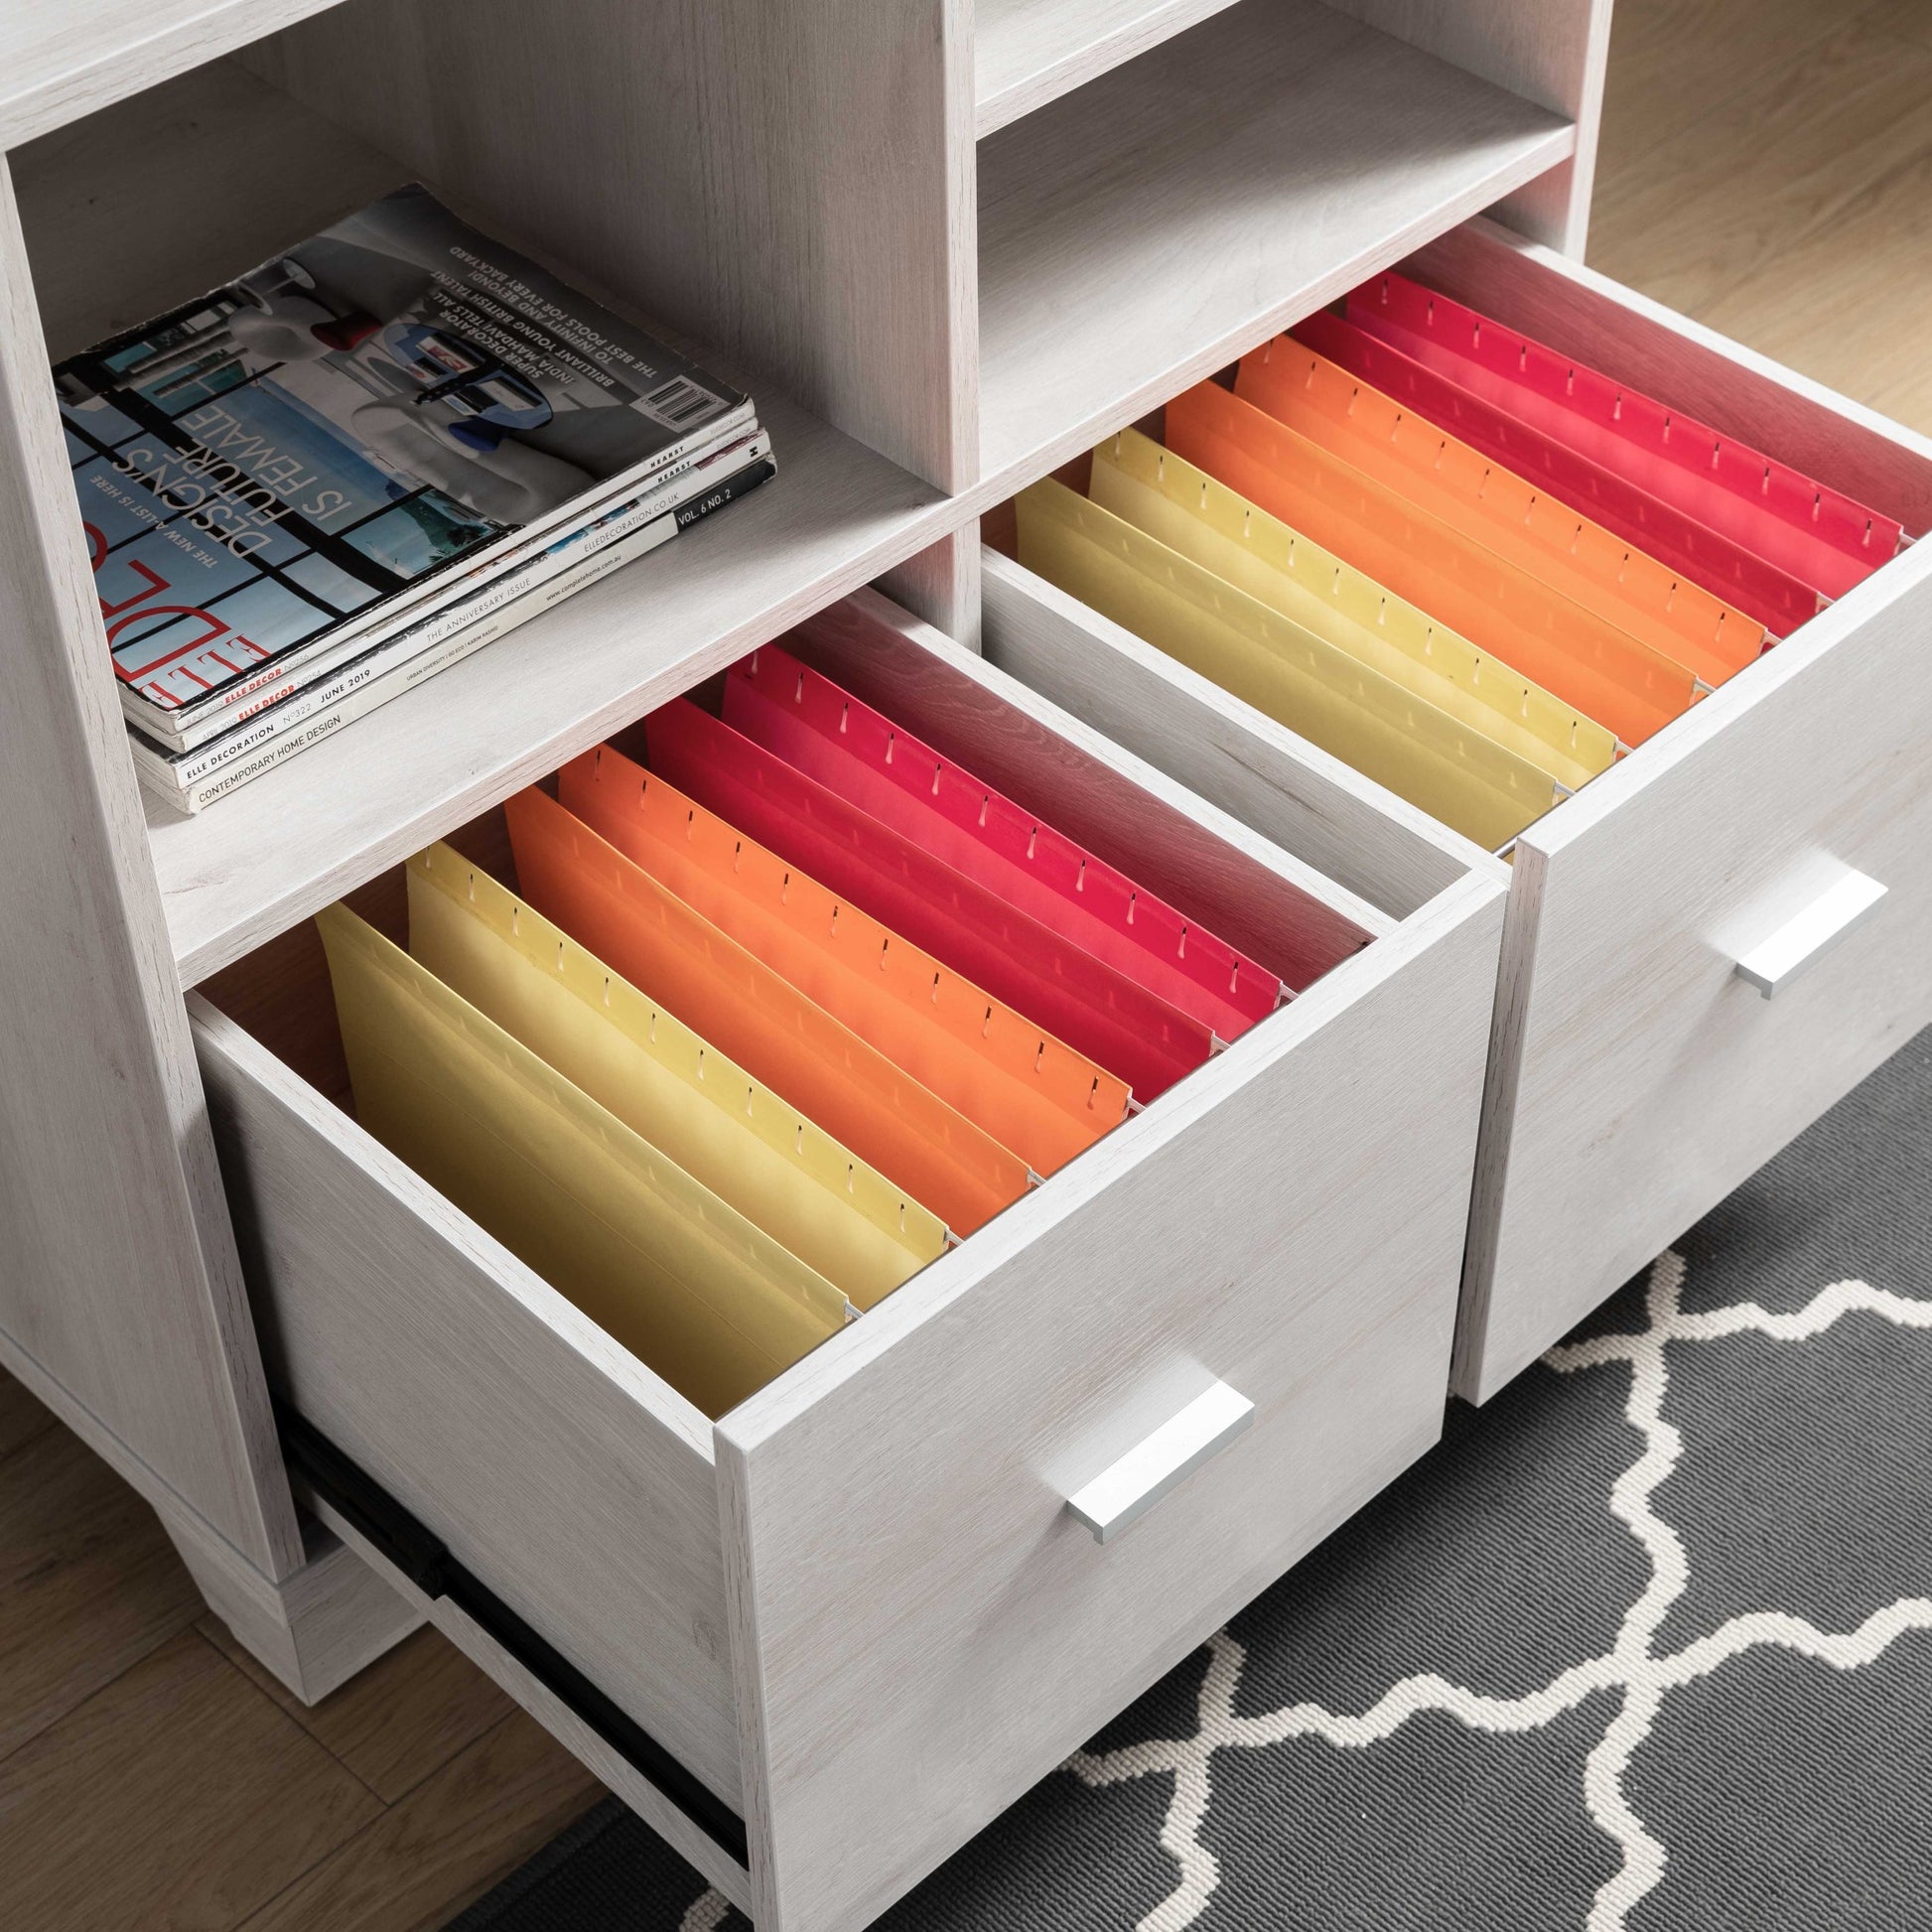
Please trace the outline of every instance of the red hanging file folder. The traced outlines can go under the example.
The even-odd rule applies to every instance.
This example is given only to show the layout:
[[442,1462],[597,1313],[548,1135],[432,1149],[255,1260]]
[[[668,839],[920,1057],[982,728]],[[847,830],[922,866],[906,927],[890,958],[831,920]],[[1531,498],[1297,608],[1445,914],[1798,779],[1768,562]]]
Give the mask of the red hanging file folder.
[[660,772],[648,772],[607,745],[561,767],[558,791],[564,806],[806,995],[1045,1176],[1124,1119],[1129,1102],[1128,1086],[907,940],[687,796]]
[[1347,302],[1350,320],[1517,417],[1644,487],[1829,597],[1840,597],[1898,551],[1899,523],[1616,380],[1391,271],[1352,292]]
[[1167,404],[1166,443],[1175,453],[1426,612],[1632,746],[1647,739],[1695,701],[1697,683],[1690,672],[1411,502],[1219,385],[1204,382]]
[[644,723],[649,764],[692,798],[977,984],[1129,1084],[1137,1099],[1149,1101],[1207,1058],[1213,1046],[1210,1031],[1178,1011],[684,698],[650,715]]
[[1281,1004],[1282,981],[1111,867],[776,645],[765,645],[727,674],[723,715],[736,729],[1196,1020],[1229,1041]]
[[1716,686],[1758,656],[1764,645],[1763,626],[1461,440],[1432,419],[1296,339],[1281,338],[1241,360],[1236,393],[1454,527]]
[[964,1237],[1024,1193],[1031,1182],[1027,1165],[855,1035],[541,790],[530,788],[504,802],[521,898],[650,1000],[660,1002],[684,1024],[878,1170]]
[[1503,467],[1726,602],[1781,639],[1818,613],[1822,602],[1812,587],[1636,484],[1510,414],[1332,311],[1323,310],[1295,325],[1293,337]]

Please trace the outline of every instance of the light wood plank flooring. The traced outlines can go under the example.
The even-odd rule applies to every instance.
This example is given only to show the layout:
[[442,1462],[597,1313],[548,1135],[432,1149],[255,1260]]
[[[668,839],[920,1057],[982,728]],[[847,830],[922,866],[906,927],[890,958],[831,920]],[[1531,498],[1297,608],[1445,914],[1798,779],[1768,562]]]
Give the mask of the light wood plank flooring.
[[[120,1483],[17,1386],[0,1375],[0,1925],[44,1932],[122,1932],[161,1924],[187,1932],[428,1932],[561,1829],[599,1795],[595,1783],[433,1632],[420,1633],[322,1707],[304,1711],[244,1656],[203,1607],[154,1520]],[[1618,0],[1590,258],[1596,266],[1929,433],[1932,429],[1932,0]]]

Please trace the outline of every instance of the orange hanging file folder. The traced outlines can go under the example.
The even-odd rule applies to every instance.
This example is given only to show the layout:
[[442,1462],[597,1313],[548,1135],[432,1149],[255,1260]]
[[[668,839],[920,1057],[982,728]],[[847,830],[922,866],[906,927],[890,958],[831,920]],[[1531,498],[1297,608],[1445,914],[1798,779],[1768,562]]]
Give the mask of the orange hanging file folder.
[[993,1140],[856,1035],[542,791],[529,788],[505,805],[521,895],[564,931],[814,1120],[964,1236],[1021,1195],[1031,1181],[1025,1161]]
[[1675,572],[1681,582],[1709,591],[1780,639],[1817,614],[1822,603],[1814,589],[1618,474],[1508,413],[1331,311],[1318,311],[1296,326],[1294,337],[1441,429]]
[[1057,1037],[1127,1082],[1138,1100],[1149,1101],[1207,1058],[1213,1044],[1210,1031],[710,714],[682,698],[648,716],[645,727],[650,764],[693,798],[1033,1021],[1046,1037]]
[[1390,270],[1350,294],[1348,318],[1423,362],[1736,540],[1828,597],[1837,598],[1896,553],[1902,531],[1897,521],[1622,382],[1614,373],[1598,371]]
[[870,706],[775,645],[765,645],[728,672],[723,711],[728,723],[1047,925],[1230,1040],[1281,1004],[1281,980],[1054,829],[1032,810],[1007,798]]
[[1218,385],[1203,382],[1166,406],[1166,441],[1177,454],[1349,562],[1614,734],[1628,747],[1641,743],[1689,707],[1699,692],[1692,673],[1486,548],[1477,545],[1408,499]]
[[605,746],[572,761],[560,772],[559,795],[567,808],[718,926],[1043,1175],[1051,1173],[1126,1117],[1128,1087],[919,948],[692,800],[664,778]]
[[1297,340],[1281,338],[1242,360],[1235,392],[1460,532],[1580,603],[1714,686],[1759,656],[1765,644],[1763,627],[1514,474]]

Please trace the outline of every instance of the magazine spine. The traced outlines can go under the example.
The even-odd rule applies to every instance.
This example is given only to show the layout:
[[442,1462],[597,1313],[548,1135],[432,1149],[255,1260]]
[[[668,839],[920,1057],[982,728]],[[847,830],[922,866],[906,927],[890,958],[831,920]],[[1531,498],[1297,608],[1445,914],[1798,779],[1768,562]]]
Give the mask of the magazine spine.
[[130,684],[118,685],[125,715],[157,741],[186,745],[184,734],[209,717],[256,699],[330,650],[344,649],[385,626],[400,622],[430,600],[448,596],[453,585],[483,572],[501,568],[533,548],[543,548],[573,521],[596,520],[612,505],[668,483],[743,438],[748,428],[759,434],[754,404],[748,399],[729,415],[699,430],[602,487],[499,538],[445,571],[434,572],[417,585],[402,587],[361,613],[276,654],[237,680],[181,707],[160,707]]
[[777,473],[774,461],[766,455],[679,508],[668,508],[631,535],[595,553],[568,579],[548,582],[475,621],[439,648],[417,655],[358,686],[305,728],[286,730],[259,757],[245,757],[206,779],[181,785],[167,759],[136,742],[136,767],[144,785],[172,807],[194,813],[325,739],[539,615],[602,576],[663,544],[685,527],[754,489]]
[[235,734],[251,723],[272,736],[272,720],[288,721],[307,695],[374,654],[406,643],[415,649],[429,648],[486,600],[503,602],[584,563],[586,543],[599,548],[620,541],[642,523],[702,491],[721,471],[727,474],[768,454],[768,437],[759,430],[741,448],[718,452],[636,499],[599,517],[524,560],[483,580],[457,602],[397,613],[388,623],[344,643],[284,676],[296,681],[291,689],[276,689],[252,704],[212,713],[184,732],[165,734],[141,725],[131,726],[165,755],[183,755]]

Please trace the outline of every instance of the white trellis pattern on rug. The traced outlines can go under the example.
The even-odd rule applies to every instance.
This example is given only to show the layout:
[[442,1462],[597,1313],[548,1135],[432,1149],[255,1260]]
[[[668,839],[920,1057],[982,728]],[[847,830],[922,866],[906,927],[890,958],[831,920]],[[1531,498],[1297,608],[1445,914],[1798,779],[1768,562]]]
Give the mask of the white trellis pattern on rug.
[[[1432,1673],[1403,1679],[1360,1716],[1338,1715],[1308,1703],[1245,1718],[1234,1707],[1246,1654],[1225,1631],[1212,1638],[1192,1736],[1144,1742],[1104,1753],[1076,1752],[1066,1768],[1094,1788],[1165,1773],[1174,1780],[1161,1842],[1180,1867],[1176,1888],[1140,1922],[1139,1932],[1180,1932],[1205,1910],[1220,1880],[1218,1862],[1199,1834],[1212,1800],[1211,1761],[1216,1750],[1263,1749],[1313,1734],[1338,1747],[1369,1748],[1425,1710],[1445,1713],[1468,1726],[1498,1733],[1536,1730],[1598,1692],[1621,1691],[1621,1702],[1585,1764],[1585,1794],[1592,1820],[1620,1849],[1622,1865],[1594,1894],[1587,1932],[1621,1932],[1630,1911],[1664,1876],[1668,1854],[1625,1799],[1622,1776],[1668,1696],[1755,1646],[1780,1645],[1845,1671],[1872,1662],[1906,1629],[1932,1629],[1932,1598],[1902,1596],[1845,1634],[1822,1631],[1801,1617],[1768,1610],[1739,1615],[1669,1655],[1656,1655],[1653,1638],[1690,1580],[1684,1543],[1652,1507],[1652,1497],[1680,1458],[1682,1436],[1662,1414],[1668,1383],[1667,1344],[1711,1342],[1748,1331],[1787,1343],[1825,1336],[1847,1313],[1862,1310],[1905,1327],[1932,1329],[1932,1303],[1907,1300],[1858,1281],[1836,1282],[1796,1312],[1774,1313],[1751,1302],[1700,1312],[1682,1310],[1685,1262],[1670,1252],[1654,1263],[1647,1287],[1645,1329],[1558,1346],[1544,1360],[1565,1375],[1627,1364],[1631,1377],[1625,1413],[1646,1447],[1612,1486],[1608,1507],[1640,1543],[1652,1566],[1649,1580],[1605,1652],[1573,1665],[1527,1697],[1499,1698],[1477,1694]],[[700,1932],[706,1921],[687,1920],[687,1932]]]
[[[1866,1311],[1903,1327],[1932,1329],[1932,1303],[1909,1300],[1853,1279],[1826,1287],[1801,1311],[1777,1314],[1750,1301],[1703,1312],[1682,1309],[1685,1262],[1671,1252],[1654,1262],[1647,1285],[1645,1328],[1558,1346],[1543,1359],[1563,1375],[1627,1365],[1631,1378],[1624,1413],[1645,1447],[1612,1486],[1607,1507],[1641,1545],[1652,1574],[1605,1651],[1568,1667],[1540,1689],[1516,1698],[1487,1697],[1430,1673],[1402,1679],[1361,1715],[1336,1714],[1307,1703],[1245,1718],[1235,1708],[1246,1653],[1225,1630],[1209,1640],[1209,1665],[1197,1696],[1195,1732],[1185,1739],[1156,1739],[1101,1753],[1076,1752],[1064,1767],[1093,1788],[1166,1774],[1174,1782],[1160,1841],[1180,1868],[1173,1892],[1139,1921],[1138,1932],[1180,1932],[1204,1912],[1221,1880],[1218,1862],[1200,1835],[1213,1797],[1211,1763],[1216,1751],[1266,1749],[1302,1736],[1317,1736],[1340,1748],[1370,1748],[1422,1712],[1441,1712],[1473,1728],[1498,1733],[1538,1730],[1597,1693],[1621,1692],[1620,1702],[1584,1766],[1585,1797],[1592,1820],[1621,1852],[1621,1866],[1595,1893],[1586,1932],[1623,1932],[1630,1911],[1666,1874],[1667,1850],[1633,1811],[1623,1789],[1623,1776],[1668,1696],[1756,1646],[1782,1646],[1844,1671],[1871,1663],[1906,1629],[1932,1629],[1932,1598],[1902,1596],[1843,1634],[1823,1631],[1802,1617],[1772,1610],[1740,1614],[1670,1654],[1657,1655],[1653,1638],[1691,1579],[1683,1540],[1652,1506],[1653,1495],[1677,1464],[1683,1446],[1679,1430],[1662,1415],[1669,1379],[1667,1344],[1715,1342],[1746,1331],[1793,1344],[1825,1337],[1848,1312]],[[687,1908],[679,1932],[719,1932],[731,1908],[712,1888]]]

